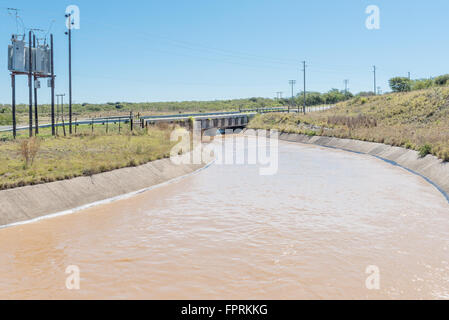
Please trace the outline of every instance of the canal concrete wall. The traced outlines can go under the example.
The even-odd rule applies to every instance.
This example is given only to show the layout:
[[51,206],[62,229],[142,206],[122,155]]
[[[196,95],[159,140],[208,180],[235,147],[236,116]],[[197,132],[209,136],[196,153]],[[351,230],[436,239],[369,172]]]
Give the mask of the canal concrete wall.
[[72,210],[78,208],[128,194],[142,192],[153,186],[187,175],[203,168],[206,165],[174,165],[170,159],[163,159],[137,167],[120,169],[87,177],[82,177],[50,183],[7,190],[0,192],[0,226],[4,226],[32,220],[41,217]]
[[[395,147],[383,144],[363,141],[330,137],[316,136],[311,137],[306,135],[298,134],[280,133],[278,139],[284,141],[315,145],[323,147],[333,148],[347,151],[370,155],[391,163],[402,167],[410,171],[423,177],[440,189],[449,201],[449,163],[443,161],[432,155],[421,158],[417,151],[405,149],[406,148]],[[242,134],[251,135],[255,135],[256,131],[252,130],[247,130]]]

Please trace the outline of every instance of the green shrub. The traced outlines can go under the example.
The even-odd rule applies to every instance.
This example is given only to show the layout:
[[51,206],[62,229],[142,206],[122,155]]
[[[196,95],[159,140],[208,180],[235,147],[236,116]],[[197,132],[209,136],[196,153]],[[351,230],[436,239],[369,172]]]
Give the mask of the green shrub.
[[317,135],[317,132],[313,131],[308,131],[306,134],[308,135],[306,136],[313,137]]
[[415,90],[421,90],[428,89],[434,86],[435,84],[433,80],[429,79],[422,79],[418,80],[414,80],[411,85],[412,88],[410,89]]
[[411,90],[411,83],[410,79],[403,77],[396,77],[389,80],[389,85],[393,92],[407,92]]
[[430,144],[426,144],[422,146],[419,149],[419,156],[422,158],[426,157],[427,155],[431,154],[432,150],[432,146],[428,145]]
[[444,86],[449,84],[449,74],[445,74],[437,77],[434,79],[421,79],[411,80],[405,77],[395,77],[389,80],[390,86],[393,92],[405,92],[417,90],[421,90],[428,89],[433,87]]
[[440,76],[436,78],[435,79],[434,81],[436,85],[443,86],[447,84],[449,80],[449,74],[445,74],[445,75]]

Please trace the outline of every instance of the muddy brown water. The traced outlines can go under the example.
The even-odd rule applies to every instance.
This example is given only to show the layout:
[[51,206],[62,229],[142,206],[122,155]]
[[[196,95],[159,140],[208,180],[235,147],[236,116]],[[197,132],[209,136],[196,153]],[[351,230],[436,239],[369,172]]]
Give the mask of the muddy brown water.
[[[421,177],[372,157],[317,147],[281,142],[279,172],[272,176],[260,176],[258,167],[246,165],[213,165],[200,173],[129,199],[95,207],[73,214],[0,230],[0,298],[7,299],[232,299],[449,299],[449,205],[441,193]],[[70,291],[66,287],[66,267],[77,265],[81,273],[81,290]],[[365,284],[367,266],[378,266],[380,273],[380,290],[368,290]]]

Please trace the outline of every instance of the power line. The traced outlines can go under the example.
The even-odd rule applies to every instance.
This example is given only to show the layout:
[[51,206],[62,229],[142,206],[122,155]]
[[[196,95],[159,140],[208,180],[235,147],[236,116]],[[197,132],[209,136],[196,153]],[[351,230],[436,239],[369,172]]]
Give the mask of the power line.
[[50,34],[51,30],[52,29],[54,24],[56,20],[54,19],[53,19],[50,24],[50,26],[49,26],[45,35],[45,39],[47,39],[48,35]]
[[[216,54],[230,58],[235,58],[248,61],[255,63],[268,64],[268,67],[279,69],[289,70],[288,66],[292,66],[294,63],[294,59],[267,57],[249,53],[245,53],[221,49],[200,44],[179,40],[171,39],[164,36],[140,30],[135,33],[152,40],[151,43],[154,43],[155,38],[165,43],[178,48],[183,48],[192,51],[198,51],[202,53],[211,53]],[[209,60],[224,63],[239,64],[234,61],[223,61],[220,57],[219,60],[213,60],[209,57],[205,58],[202,56],[194,55],[196,56],[183,55],[179,53],[179,49],[174,52],[161,50],[157,48],[151,48],[153,50],[166,53]],[[98,25],[106,26],[113,29],[118,29],[117,26],[102,23]],[[239,65],[249,66],[241,63]]]
[[256,59],[264,60],[270,63],[278,64],[291,65],[294,63],[294,59],[276,58],[263,56],[250,53],[246,53],[234,51],[226,50],[218,48],[208,46],[201,44],[184,41],[171,39],[166,37],[147,32],[139,31],[139,33],[153,37],[156,37],[164,41],[173,43],[175,46],[182,47],[193,50],[210,51],[229,56],[253,61]]
[[[270,65],[251,65],[247,63],[242,63],[234,61],[225,60],[218,57],[216,58],[207,57],[203,56],[186,54],[184,53],[180,53],[179,51],[175,52],[153,48],[152,47],[152,51],[157,51],[166,54],[191,58],[198,59],[202,61],[209,61],[223,64],[227,64],[241,66],[246,68],[250,68],[259,70],[263,68],[264,69],[268,69],[280,71],[287,71],[292,69],[287,67],[282,67]],[[257,61],[253,62],[257,63]]]
[[9,15],[11,15],[14,13],[15,20],[16,24],[16,33],[19,34],[19,24],[23,25],[22,26],[23,32],[24,35],[26,32],[26,30],[25,25],[22,19],[19,15],[19,11],[21,11],[21,9],[13,8],[6,8],[6,11],[7,9]]
[[[206,45],[182,40],[173,39],[166,36],[153,33],[146,31],[138,30],[135,34],[139,34],[148,39],[150,38],[153,42],[155,37],[159,40],[166,43],[170,43],[170,45],[191,50],[204,52],[207,51],[226,56],[231,57],[253,61],[256,59],[265,60],[265,63],[288,65],[290,66],[294,64],[295,59],[282,58],[278,58],[263,56],[251,53],[247,53],[235,51],[227,50]],[[101,25],[109,28],[120,29],[115,25],[111,25],[102,23]]]

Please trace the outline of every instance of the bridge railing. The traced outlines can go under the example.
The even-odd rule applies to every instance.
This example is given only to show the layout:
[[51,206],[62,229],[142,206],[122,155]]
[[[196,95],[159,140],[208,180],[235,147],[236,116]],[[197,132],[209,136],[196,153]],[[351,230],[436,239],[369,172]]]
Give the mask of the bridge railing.
[[253,112],[262,113],[267,113],[282,112],[286,112],[290,109],[287,107],[270,107],[268,108],[261,108],[245,109],[241,109],[240,112],[243,113]]
[[140,117],[140,119],[148,120],[155,119],[179,118],[199,117],[208,116],[229,115],[239,113],[239,111],[235,111],[231,112],[226,112],[206,113],[194,113],[184,114],[180,113],[180,114],[168,115],[164,115],[144,116]]

